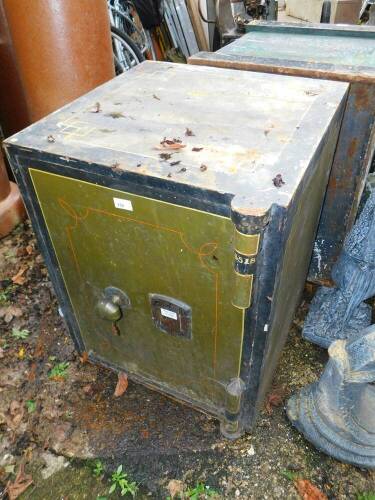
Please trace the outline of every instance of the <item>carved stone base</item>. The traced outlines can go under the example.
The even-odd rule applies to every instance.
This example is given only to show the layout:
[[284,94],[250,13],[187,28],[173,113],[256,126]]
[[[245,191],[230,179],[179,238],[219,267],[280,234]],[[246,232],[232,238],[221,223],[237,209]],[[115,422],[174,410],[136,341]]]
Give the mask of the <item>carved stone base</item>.
[[292,423],[315,447],[341,461],[375,470],[375,324],[359,333],[359,337],[351,340],[339,340],[330,345],[329,352],[330,358],[319,381],[304,388],[289,400],[287,408],[287,414]]

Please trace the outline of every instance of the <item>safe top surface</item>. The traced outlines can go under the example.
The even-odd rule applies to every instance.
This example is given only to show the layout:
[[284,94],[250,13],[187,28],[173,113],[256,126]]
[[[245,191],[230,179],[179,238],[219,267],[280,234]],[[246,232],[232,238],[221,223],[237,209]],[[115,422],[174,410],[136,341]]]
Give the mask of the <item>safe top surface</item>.
[[[63,157],[72,162],[76,159],[118,170],[124,170],[238,196],[250,208],[268,208],[271,203],[288,204],[347,90],[347,84],[295,77],[287,79],[281,76],[166,63],[145,62],[127,73],[114,79],[29,127],[7,140],[21,147]],[[165,140],[177,139],[183,147],[178,150],[164,149],[161,143]],[[280,173],[285,183],[280,189],[275,188],[271,180]]]
[[[364,26],[327,25],[321,24],[310,25],[294,23],[264,22],[256,22],[247,26],[247,33],[215,53],[229,63],[234,58],[239,63],[251,65],[257,65],[257,71],[273,66],[281,73],[283,67],[288,74],[292,74],[308,76],[348,81],[361,81],[375,83],[375,28]],[[205,58],[210,59],[211,53],[197,53],[190,60]]]

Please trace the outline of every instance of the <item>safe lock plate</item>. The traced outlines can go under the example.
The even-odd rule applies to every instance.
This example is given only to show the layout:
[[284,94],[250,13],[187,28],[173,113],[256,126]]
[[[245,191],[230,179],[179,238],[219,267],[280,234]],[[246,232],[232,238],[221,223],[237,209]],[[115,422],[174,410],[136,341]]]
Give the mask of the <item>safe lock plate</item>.
[[187,339],[192,339],[192,312],[190,306],[176,299],[162,295],[156,294],[149,294],[152,316],[155,326],[163,332],[176,337],[183,337]]

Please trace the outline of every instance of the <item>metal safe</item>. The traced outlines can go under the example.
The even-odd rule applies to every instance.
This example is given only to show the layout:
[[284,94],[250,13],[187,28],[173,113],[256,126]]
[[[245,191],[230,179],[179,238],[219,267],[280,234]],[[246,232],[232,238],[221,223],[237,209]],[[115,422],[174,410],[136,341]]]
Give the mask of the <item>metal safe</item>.
[[339,136],[326,196],[319,225],[308,276],[309,280],[321,284],[331,283],[331,270],[341,251],[345,236],[354,223],[365,182],[375,152],[375,26],[354,26],[319,24],[306,24],[270,22],[250,23],[246,28],[247,34],[214,53],[201,52],[191,57],[188,63],[237,69],[350,82],[350,87],[341,130]]
[[223,434],[234,438],[252,426],[275,367],[304,284],[347,93],[348,84],[218,69],[147,61],[84,96],[8,139],[4,145],[23,196],[70,332],[79,351],[88,353],[90,360],[128,373],[129,377],[218,417]]

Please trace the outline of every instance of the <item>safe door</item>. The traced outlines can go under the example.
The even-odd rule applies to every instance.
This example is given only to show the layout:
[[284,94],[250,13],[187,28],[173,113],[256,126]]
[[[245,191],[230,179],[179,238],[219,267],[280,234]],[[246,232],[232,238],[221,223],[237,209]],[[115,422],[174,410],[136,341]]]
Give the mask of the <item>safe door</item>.
[[29,172],[50,238],[63,278],[66,291],[79,328],[79,335],[90,358],[127,372],[132,377],[167,393],[219,415],[223,413],[228,383],[239,376],[244,328],[244,310],[232,305],[232,290],[234,279],[233,256],[233,242],[234,226],[229,218],[198,210],[30,168]]

